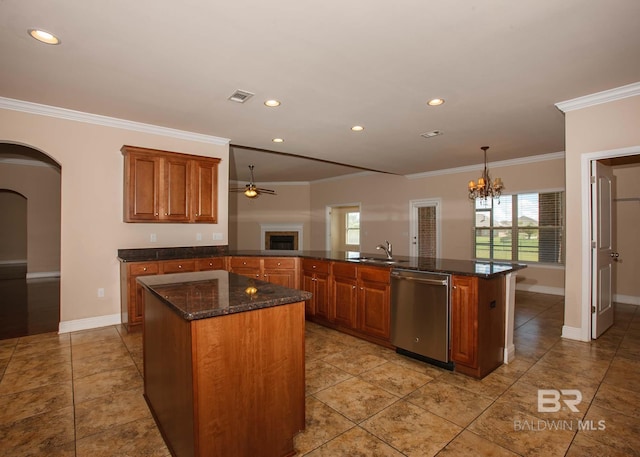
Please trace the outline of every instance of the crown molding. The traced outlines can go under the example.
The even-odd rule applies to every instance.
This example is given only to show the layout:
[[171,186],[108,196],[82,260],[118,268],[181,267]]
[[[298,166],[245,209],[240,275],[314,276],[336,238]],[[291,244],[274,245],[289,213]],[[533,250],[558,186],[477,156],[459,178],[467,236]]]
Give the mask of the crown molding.
[[[565,155],[565,151],[546,154],[526,157],[501,161],[491,162],[490,163],[492,169],[510,166],[522,165],[551,160],[564,159]],[[485,167],[483,163],[474,165],[452,168],[420,173],[405,175],[406,178],[411,179],[416,179],[451,174],[469,172],[481,170]]]
[[640,95],[640,82],[638,82],[616,88],[569,100],[556,103],[555,106],[564,113],[597,105],[626,98]]
[[128,130],[170,137],[186,140],[218,145],[229,145],[230,139],[169,128],[111,117],[88,113],[57,107],[30,102],[2,97],[0,97],[0,109],[5,109],[39,115],[103,126]]

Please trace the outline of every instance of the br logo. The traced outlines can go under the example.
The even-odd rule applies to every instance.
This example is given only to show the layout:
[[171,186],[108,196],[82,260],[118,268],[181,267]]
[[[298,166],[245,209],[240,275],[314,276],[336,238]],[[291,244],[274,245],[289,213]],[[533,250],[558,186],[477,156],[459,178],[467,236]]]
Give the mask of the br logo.
[[577,406],[582,400],[582,395],[580,391],[575,389],[564,389],[560,390],[552,389],[538,389],[538,412],[559,412],[562,408],[562,402],[573,412],[579,412]]

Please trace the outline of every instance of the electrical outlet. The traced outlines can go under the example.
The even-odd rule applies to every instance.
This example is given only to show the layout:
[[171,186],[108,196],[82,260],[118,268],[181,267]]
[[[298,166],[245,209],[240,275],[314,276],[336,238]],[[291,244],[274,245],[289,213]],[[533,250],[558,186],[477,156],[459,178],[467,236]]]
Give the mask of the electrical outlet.
[[216,241],[223,240],[223,234],[221,233],[214,232],[213,235],[213,240],[218,240]]
[[201,241],[202,239],[202,235],[201,233],[197,233],[196,235],[196,239],[197,241]]
[[157,242],[157,235],[155,233],[151,233],[150,236],[150,242]]
[[105,289],[103,288],[98,288],[97,292],[97,296],[100,298],[103,298],[105,295]]

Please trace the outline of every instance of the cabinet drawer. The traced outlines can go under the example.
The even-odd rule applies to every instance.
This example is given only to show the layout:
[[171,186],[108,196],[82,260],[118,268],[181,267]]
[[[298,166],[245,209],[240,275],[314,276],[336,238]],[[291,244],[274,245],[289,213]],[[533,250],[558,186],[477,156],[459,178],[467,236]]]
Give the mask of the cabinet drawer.
[[356,279],[356,265],[351,263],[334,262],[332,266],[332,271],[334,276],[338,276]]
[[195,260],[172,260],[162,262],[162,269],[163,273],[172,273],[187,272],[191,272],[195,271]]
[[256,257],[232,257],[230,260],[230,266],[233,270],[233,268],[255,268],[260,269],[260,258]]
[[196,268],[198,271],[211,270],[217,270],[224,269],[224,257],[217,257],[215,258],[205,258],[196,260]]
[[390,284],[390,269],[382,267],[359,267],[359,279],[369,281],[378,282],[386,284]]
[[329,262],[325,261],[316,260],[308,259],[303,259],[302,266],[303,266],[303,270],[312,272],[329,273]]
[[154,275],[159,273],[159,264],[156,262],[146,262],[142,263],[131,263],[129,266],[129,274],[132,276],[150,275]]
[[295,269],[295,258],[264,258],[264,269],[273,269],[275,270],[280,269]]

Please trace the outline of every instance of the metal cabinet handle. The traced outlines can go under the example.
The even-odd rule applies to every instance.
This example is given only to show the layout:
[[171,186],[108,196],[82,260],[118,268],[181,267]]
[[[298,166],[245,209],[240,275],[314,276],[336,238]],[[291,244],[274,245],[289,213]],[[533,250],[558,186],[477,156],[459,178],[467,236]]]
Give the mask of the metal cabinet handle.
[[181,269],[182,267],[182,265],[179,265],[178,268]]
[[352,290],[353,288],[355,291],[356,287],[357,286],[352,286]]
[[143,271],[147,271],[147,267],[145,267],[144,266]]

